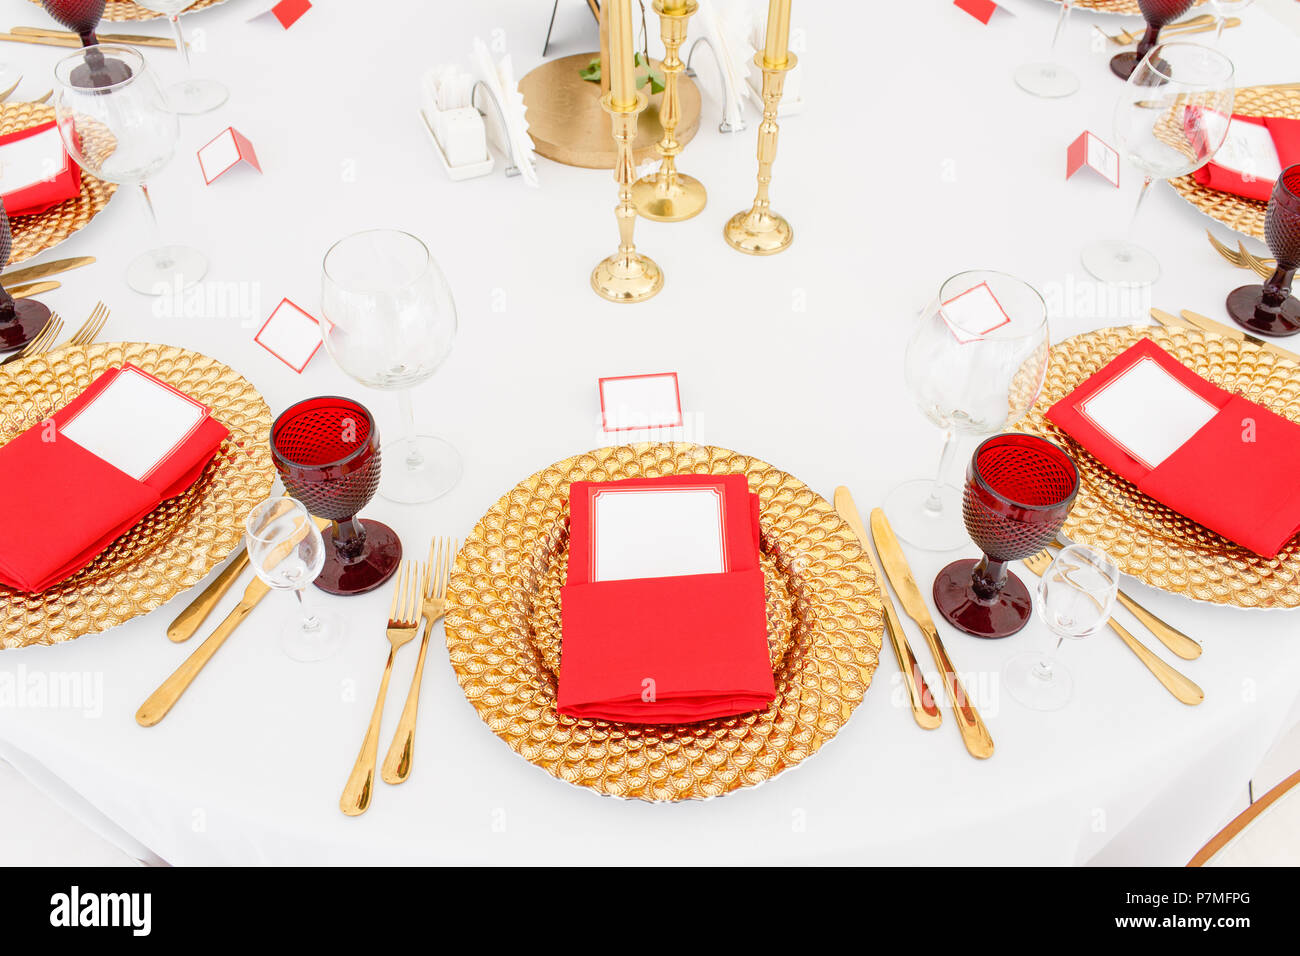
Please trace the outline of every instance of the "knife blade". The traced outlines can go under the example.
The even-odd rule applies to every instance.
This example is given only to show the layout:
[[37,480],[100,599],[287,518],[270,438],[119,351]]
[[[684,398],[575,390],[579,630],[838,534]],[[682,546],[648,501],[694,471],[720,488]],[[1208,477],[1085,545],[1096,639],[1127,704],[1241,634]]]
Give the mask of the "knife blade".
[[0,275],[0,282],[7,287],[14,284],[29,282],[94,263],[96,259],[92,256],[83,256],[56,260],[38,265],[21,267],[11,270]]
[[[176,49],[176,45],[174,39],[150,35],[122,33],[97,33],[96,37],[102,43],[115,43],[131,45],[145,45]],[[79,35],[71,32],[44,28],[17,26],[11,29],[11,34],[20,35],[80,40]]]
[[1165,327],[1173,328],[1196,329],[1191,323],[1179,317],[1156,308],[1149,309],[1152,318]]
[[834,491],[834,507],[854,532],[869,559],[881,591],[885,625],[898,665],[907,687],[914,721],[924,729],[934,729],[941,725],[941,713],[933,695],[926,683],[922,671],[912,650],[884,582],[884,575],[848,487],[840,486]]
[[57,281],[44,281],[20,286],[8,289],[10,295],[14,298],[24,298],[37,295],[60,288],[61,284]]
[[877,508],[872,510],[870,517],[872,535],[886,573],[905,611],[919,627],[926,639],[943,679],[960,733],[969,753],[979,760],[993,756],[994,744],[988,730],[962,684],[942,642],[904,554],[883,511]]
[[1300,362],[1300,356],[1268,341],[1189,310],[1181,310],[1181,317],[1194,327],[1203,331],[1239,341],[1243,341],[1293,362]]

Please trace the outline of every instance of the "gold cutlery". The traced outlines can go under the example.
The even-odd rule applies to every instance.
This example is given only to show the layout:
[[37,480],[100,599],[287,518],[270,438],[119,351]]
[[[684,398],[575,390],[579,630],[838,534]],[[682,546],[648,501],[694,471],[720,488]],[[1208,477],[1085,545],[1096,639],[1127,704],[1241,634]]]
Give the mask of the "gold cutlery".
[[[1231,249],[1220,241],[1207,228],[1207,235],[1212,246],[1223,258],[1238,268],[1252,269],[1263,278],[1268,279],[1272,274],[1275,267],[1275,260],[1262,259],[1249,254],[1239,242],[1240,251]],[[1274,263],[1274,268],[1267,266],[1270,262]]]
[[[67,48],[82,48],[82,41],[74,34],[54,35],[19,33],[0,33],[0,41],[18,42],[39,45],[53,46]],[[174,41],[154,37],[148,42],[138,40],[132,41],[130,45],[152,47],[174,47]],[[109,37],[105,36],[100,38],[108,42]]]
[[349,776],[339,801],[340,810],[348,816],[356,816],[366,812],[371,802],[378,751],[378,740],[387,690],[397,649],[414,638],[422,613],[422,600],[428,569],[418,562],[402,561],[397,572],[393,598],[386,633],[390,648],[375,705],[357,760]]
[[1183,320],[1199,330],[1249,344],[1293,362],[1300,363],[1300,356],[1272,343],[1237,328],[1223,324],[1203,315],[1187,310],[1182,310],[1180,314]]
[[92,256],[84,256],[61,259],[38,265],[21,267],[11,270],[0,275],[0,284],[7,286],[16,283],[26,283],[95,263],[96,259]]
[[422,607],[424,627],[415,670],[404,708],[391,744],[382,766],[382,779],[389,784],[400,784],[408,778],[411,770],[419,699],[424,668],[433,624],[444,615],[447,607],[446,591],[456,551],[455,542],[449,538],[435,538],[431,543],[427,562]]
[[48,103],[52,96],[54,90],[50,89],[40,97],[34,100],[33,103],[42,104]]
[[[269,592],[271,588],[259,577],[249,583],[239,603],[203,643],[149,696],[136,713],[135,719],[141,726],[150,727],[161,721],[188,688],[198,674],[220,648],[225,641]],[[277,546],[268,558],[267,565],[272,567],[290,554],[307,534],[305,525],[296,534]],[[322,530],[330,524],[326,519],[313,518],[314,524]]]
[[1161,325],[1169,328],[1197,330],[1195,326],[1179,317],[1172,314],[1156,308],[1151,308],[1149,311],[1152,318],[1156,320]]
[[[103,43],[115,43],[119,44],[176,48],[175,41],[171,38],[148,35],[117,33],[106,34],[98,32],[97,39]],[[15,35],[76,40],[80,46],[80,35],[71,32],[42,28],[20,26],[12,28],[11,33]]]
[[[1162,38],[1175,34],[1192,34],[1214,30],[1217,25],[1216,18],[1208,13],[1165,26],[1161,31]],[[1094,28],[1111,42],[1117,45],[1126,46],[1137,42],[1144,34],[1145,28],[1126,31],[1113,35],[1108,34],[1098,25],[1094,24]],[[1233,17],[1225,21],[1225,28],[1240,25],[1241,19]]]
[[101,300],[96,305],[87,319],[62,347],[67,346],[74,346],[83,347],[91,345],[99,335],[110,314],[110,312]]
[[21,82],[23,76],[20,74],[19,76],[10,87],[0,92],[0,102],[5,101],[16,89]]
[[873,539],[886,573],[905,611],[920,628],[942,675],[963,742],[972,756],[982,760],[991,757],[994,751],[992,738],[980,715],[970,700],[945,649],[903,552],[883,511],[878,507],[871,512],[870,521]]
[[44,281],[42,282],[30,283],[12,288],[8,289],[11,296],[15,298],[26,298],[42,294],[59,288],[61,284],[56,281]]
[[848,487],[840,486],[834,491],[834,505],[836,510],[852,529],[869,559],[881,589],[885,626],[900,670],[906,685],[915,722],[924,729],[935,729],[941,725],[941,712],[924,679],[923,673],[913,652],[888,592],[884,575]]
[[1277,266],[1276,259],[1258,257],[1246,250],[1243,243],[1238,241],[1238,254],[1244,266],[1249,267],[1266,280],[1271,277]]
[[57,313],[51,312],[49,319],[39,333],[18,352],[5,358],[0,362],[0,366],[42,354],[50,349],[62,330],[63,323]]
[[[1204,693],[1200,687],[1153,653],[1112,617],[1108,621],[1108,625],[1172,695],[1181,702],[1190,706],[1200,704],[1204,699]],[[1023,562],[1031,572],[1040,577],[1048,570],[1052,561],[1050,552],[1042,551]]]

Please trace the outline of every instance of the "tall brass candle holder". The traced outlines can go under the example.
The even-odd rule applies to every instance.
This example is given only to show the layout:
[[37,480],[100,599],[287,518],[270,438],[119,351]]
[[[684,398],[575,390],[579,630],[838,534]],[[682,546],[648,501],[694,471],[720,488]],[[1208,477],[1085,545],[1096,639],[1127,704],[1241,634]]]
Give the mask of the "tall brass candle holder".
[[657,146],[662,162],[658,171],[635,182],[632,188],[632,198],[639,214],[649,220],[674,222],[686,220],[698,214],[706,206],[707,194],[702,182],[676,170],[676,158],[683,148],[676,138],[676,131],[681,115],[678,79],[685,66],[678,53],[686,38],[689,18],[698,11],[698,0],[675,1],[654,0],[653,9],[660,18],[661,36],[665,49],[663,68],[665,80],[659,115],[664,134]]
[[724,228],[724,238],[734,248],[750,255],[770,255],[785,250],[792,241],[793,231],[788,221],[770,210],[769,192],[772,165],[775,158],[779,131],[776,117],[783,90],[785,74],[796,66],[797,58],[794,53],[787,53],[785,60],[775,65],[768,62],[763,51],[759,51],[753,60],[762,72],[763,121],[759,128],[757,149],[758,167],[756,198],[751,208],[732,217]]
[[618,251],[596,265],[591,274],[591,286],[598,295],[612,302],[633,303],[649,299],[659,292],[663,284],[663,273],[651,258],[637,252],[633,239],[633,235],[637,212],[632,200],[632,185],[634,181],[635,167],[632,145],[637,129],[638,116],[646,107],[649,98],[638,90],[633,107],[622,109],[615,106],[612,92],[601,97],[601,105],[610,116],[618,151],[615,167],[615,179],[619,186],[619,202],[615,208],[620,238]]

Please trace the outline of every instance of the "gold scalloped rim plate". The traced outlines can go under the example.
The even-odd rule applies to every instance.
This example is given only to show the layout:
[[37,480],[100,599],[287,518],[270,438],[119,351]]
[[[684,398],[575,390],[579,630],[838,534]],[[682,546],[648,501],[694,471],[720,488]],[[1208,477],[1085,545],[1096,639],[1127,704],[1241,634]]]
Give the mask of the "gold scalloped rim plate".
[[[1092,13],[1111,14],[1129,16],[1142,16],[1137,0],[1074,0],[1074,7],[1081,10],[1086,10]],[[1204,4],[1208,0],[1194,0],[1193,7],[1198,7]],[[1059,0],[1050,0],[1050,2],[1059,3]]]
[[[101,21],[121,22],[144,21],[165,17],[165,14],[147,8],[128,0],[106,0],[105,12]],[[200,11],[225,2],[227,0],[196,0],[196,2],[182,11],[182,15]],[[42,0],[30,0],[40,6]]]
[[[457,557],[451,579],[445,629],[451,663],[462,689],[484,722],[517,753],[556,778],[604,795],[657,802],[709,798],[761,783],[806,759],[842,728],[865,693],[877,663],[883,627],[878,582],[854,534],[826,501],[793,477],[757,459],[712,446],[653,443],[600,449],[562,460],[523,481],[501,498],[476,525]],[[568,489],[573,480],[603,481],[681,473],[706,474],[744,473],[760,499],[763,561],[768,587],[769,644],[775,663],[777,698],[767,710],[724,719],[677,726],[633,725],[560,716],[555,709],[559,644],[559,594],[568,544]]]
[[153,610],[200,581],[241,542],[245,516],[270,493],[275,474],[269,451],[270,409],[253,386],[230,368],[204,355],[172,346],[137,343],[104,343],[85,348],[67,347],[0,368],[0,446],[39,422],[79,394],[103,371],[129,361],[210,406],[212,415],[232,432],[201,476],[187,492],[160,505],[79,573],[41,594],[27,594],[0,586],[0,648],[56,643],[102,631]]
[[[1290,608],[1300,606],[1300,536],[1294,537],[1275,559],[1262,559],[1139,492],[1135,486],[1115,475],[1045,416],[1047,410],[1117,355],[1144,337],[1153,340],[1185,365],[1221,387],[1248,398],[1293,421],[1300,422],[1300,366],[1245,342],[1191,330],[1134,326],[1103,329],[1075,336],[1053,347],[1043,389],[1036,404],[1018,428],[1053,440],[1069,451],[1078,465],[1082,485],[1063,533],[1070,540],[1099,547],[1113,557],[1121,571],[1159,589],[1201,601],[1250,608]],[[1249,489],[1224,489],[1227,494],[1247,494]]]

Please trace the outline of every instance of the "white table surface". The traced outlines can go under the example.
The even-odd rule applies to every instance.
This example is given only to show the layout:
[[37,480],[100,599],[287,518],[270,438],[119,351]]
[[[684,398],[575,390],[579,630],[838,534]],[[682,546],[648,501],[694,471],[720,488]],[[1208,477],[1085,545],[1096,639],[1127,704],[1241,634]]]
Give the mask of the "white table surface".
[[[1087,172],[1065,181],[1065,148],[1085,127],[1108,139],[1111,105],[1119,90],[1090,24],[1133,24],[1077,11],[1057,50],[1084,78],[1079,95],[1041,102],[1013,86],[1012,68],[1048,45],[1056,10],[1043,0],[1007,0],[1016,14],[983,26],[948,2],[797,3],[806,109],[783,123],[772,201],[796,226],[794,247],[773,259],[746,258],[723,244],[720,226],[753,197],[756,115],[742,134],[718,134],[716,95],[679,165],[709,186],[709,207],[687,224],[637,223],[637,241],[666,271],[666,289],[649,304],[616,308],[590,293],[588,271],[616,242],[611,174],[540,163],[540,190],[501,175],[454,184],[444,177],[415,113],[420,73],[441,61],[468,63],[472,37],[505,41],[521,74],[538,62],[550,3],[320,2],[286,33],[273,23],[247,24],[255,4],[238,0],[189,18],[197,69],[228,82],[233,95],[218,112],[182,121],[182,148],[153,186],[165,230],[211,255],[208,305],[179,315],[125,287],[123,267],[151,238],[138,197],[125,189],[93,224],[44,257],[96,254],[97,265],[65,276],[48,304],[77,320],[101,297],[113,310],[108,337],[180,344],[228,362],[262,389],[274,413],[308,394],[344,393],[370,403],[390,435],[398,428],[396,400],[351,383],[323,353],[298,377],[251,342],[254,328],[283,296],[316,310],[321,255],[332,240],[363,226],[403,227],[425,238],[450,279],[462,322],[453,357],[415,394],[419,418],[464,451],[465,478],[447,498],[417,508],[375,501],[365,513],[392,524],[419,557],[432,533],[462,536],[520,478],[595,444],[598,376],[677,370],[694,439],[733,447],[794,473],[825,495],[847,483],[865,513],[896,482],[934,470],[940,438],[906,397],[899,362],[911,319],[946,276],[968,268],[1000,268],[1035,282],[1053,305],[1053,338],[1143,318],[1149,304],[1221,315],[1224,294],[1250,277],[1219,260],[1203,237],[1208,221],[1159,184],[1144,209],[1137,237],[1157,250],[1166,272],[1146,296],[1117,296],[1084,274],[1077,253],[1087,239],[1123,234],[1137,190],[1128,168],[1120,191]],[[991,761],[969,759],[950,716],[930,734],[912,724],[887,647],[871,690],[843,732],[796,772],[710,802],[660,806],[603,799],[556,781],[512,753],[480,720],[457,687],[438,628],[425,677],[414,776],[399,788],[380,783],[369,814],[346,819],[336,804],[368,719],[387,647],[382,631],[390,593],[330,602],[353,631],[339,657],[315,666],[290,662],[273,639],[293,600],[272,594],[231,639],[160,726],[143,730],[132,719],[138,705],[198,644],[171,645],[163,629],[196,592],[101,636],[0,653],[0,669],[20,676],[81,673],[104,688],[99,711],[0,706],[0,747],[61,800],[73,793],[129,841],[173,863],[595,862],[1184,863],[1219,824],[1264,752],[1300,718],[1297,614],[1202,606],[1127,582],[1145,605],[1204,642],[1204,657],[1188,664],[1148,641],[1206,690],[1203,706],[1179,705],[1110,633],[1062,650],[1078,686],[1070,708],[1048,716],[1025,711],[996,687],[1006,658],[1047,636],[1039,622],[1005,642],[980,642],[940,626],[998,745]],[[1298,39],[1255,5],[1223,40],[1243,83],[1298,80]],[[193,152],[230,123],[253,140],[265,173],[240,169],[205,187]],[[1,54],[27,75],[16,96],[43,94],[61,50],[7,43]],[[563,0],[552,56],[591,49],[595,35],[583,4]],[[416,655],[413,646],[398,657],[381,742],[390,741]],[[922,582],[953,557],[907,549]],[[6,0],[12,23],[45,23],[34,4]],[[164,78],[180,76],[178,53],[145,51]],[[235,605],[235,588],[208,626]]]

